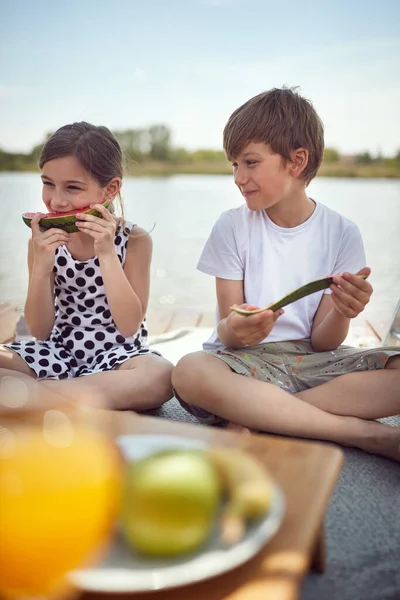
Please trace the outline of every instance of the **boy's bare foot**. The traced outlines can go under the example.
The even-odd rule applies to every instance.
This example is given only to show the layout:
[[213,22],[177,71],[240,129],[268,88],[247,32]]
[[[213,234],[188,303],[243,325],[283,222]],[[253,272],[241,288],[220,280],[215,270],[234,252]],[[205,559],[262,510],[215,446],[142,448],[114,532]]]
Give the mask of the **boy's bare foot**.
[[[382,434],[382,430],[380,430],[378,435],[373,435],[362,445],[362,449],[369,453],[377,454],[391,459],[400,463],[400,427],[395,427],[387,425],[384,425],[386,431]],[[371,423],[371,432],[374,425],[381,425],[373,421]]]
[[392,433],[395,434],[388,437],[383,444],[379,444],[378,448],[378,452],[384,456],[393,460],[400,462],[400,427],[392,428],[398,431]]

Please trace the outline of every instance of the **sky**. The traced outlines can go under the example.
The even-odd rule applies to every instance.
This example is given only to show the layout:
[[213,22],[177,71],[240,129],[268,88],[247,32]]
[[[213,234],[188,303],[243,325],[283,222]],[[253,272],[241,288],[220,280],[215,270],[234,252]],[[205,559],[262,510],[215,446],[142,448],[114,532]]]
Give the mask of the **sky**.
[[345,154],[367,151],[393,156],[400,148],[400,2],[396,0],[274,0],[71,0],[62,3],[55,0],[0,0],[0,149],[26,152],[43,141],[45,134],[67,123],[83,120],[115,129],[141,128],[161,122],[171,128],[173,145],[189,149],[208,148],[221,149],[223,128],[231,112],[255,94],[273,87],[298,86],[301,93],[312,101],[325,125],[325,143]]

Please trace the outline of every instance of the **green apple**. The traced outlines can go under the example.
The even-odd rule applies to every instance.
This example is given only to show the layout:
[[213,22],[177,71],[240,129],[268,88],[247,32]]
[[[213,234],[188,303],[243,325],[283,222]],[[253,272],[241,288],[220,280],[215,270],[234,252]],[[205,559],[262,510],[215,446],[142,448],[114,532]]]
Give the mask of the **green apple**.
[[121,518],[123,533],[128,543],[141,554],[152,556],[176,556],[194,551],[206,541],[213,526],[216,512],[221,498],[221,490],[219,478],[212,464],[200,451],[190,450],[172,450],[160,452],[139,461],[130,463],[127,468]]

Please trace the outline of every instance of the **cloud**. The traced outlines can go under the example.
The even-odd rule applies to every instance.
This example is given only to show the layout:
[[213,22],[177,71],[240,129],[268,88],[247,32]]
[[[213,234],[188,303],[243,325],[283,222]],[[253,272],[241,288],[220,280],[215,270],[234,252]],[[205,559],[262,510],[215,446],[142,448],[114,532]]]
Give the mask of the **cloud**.
[[220,7],[218,6],[231,6],[234,2],[235,4],[235,0],[199,0],[199,3],[204,5]]
[[0,99],[18,97],[25,95],[26,90],[27,89],[22,86],[16,86],[0,85]]
[[133,75],[133,79],[135,83],[143,83],[148,80],[148,76],[147,72],[142,69],[138,68],[134,71]]

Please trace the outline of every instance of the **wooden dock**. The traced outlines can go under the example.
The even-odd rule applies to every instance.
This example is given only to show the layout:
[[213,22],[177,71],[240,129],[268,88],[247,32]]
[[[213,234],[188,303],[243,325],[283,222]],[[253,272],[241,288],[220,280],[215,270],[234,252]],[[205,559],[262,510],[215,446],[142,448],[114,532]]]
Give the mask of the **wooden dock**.
[[[159,336],[174,331],[186,328],[212,328],[214,325],[214,313],[204,312],[200,312],[190,309],[169,310],[149,309],[147,317],[148,332],[150,336]],[[0,303],[0,343],[6,343],[14,340],[18,329],[18,336],[23,338],[29,336],[29,332],[23,319],[22,312],[13,305],[9,303]],[[369,338],[368,346],[374,345],[379,346],[382,344],[385,333],[380,326],[376,326],[366,320],[362,325],[362,337]],[[400,340],[391,340],[391,344],[400,345]],[[366,345],[361,342],[360,347]]]
[[[162,312],[149,310],[147,321],[149,335],[161,335],[176,329],[198,327],[213,327],[214,323],[214,314],[208,313],[199,313],[195,311],[187,310],[166,310]],[[14,340],[17,332],[17,325],[19,335],[26,336],[30,334],[23,319],[22,312],[10,303],[0,303],[0,343],[6,343]]]
[[148,330],[150,335],[156,335],[170,332],[170,331],[188,327],[214,327],[215,316],[214,313],[204,313],[186,309],[180,310],[174,310],[170,309],[162,312],[149,310],[147,317]]
[[16,307],[8,303],[2,303],[0,306],[0,343],[5,343],[13,341],[15,337],[17,323],[20,317],[20,315]]

